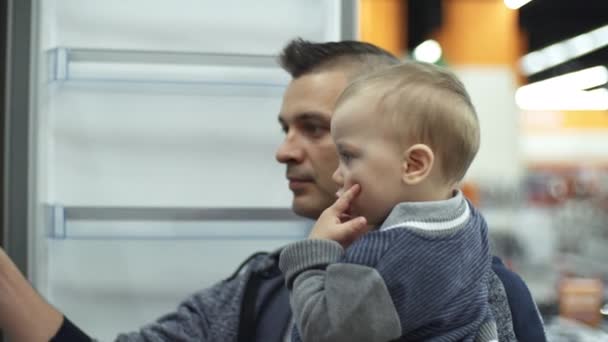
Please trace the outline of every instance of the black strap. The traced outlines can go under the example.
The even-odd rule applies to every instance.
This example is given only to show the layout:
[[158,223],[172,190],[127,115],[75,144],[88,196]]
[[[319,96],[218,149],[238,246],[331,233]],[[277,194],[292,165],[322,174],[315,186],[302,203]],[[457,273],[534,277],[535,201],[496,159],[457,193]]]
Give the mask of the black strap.
[[258,291],[263,279],[257,273],[253,272],[247,282],[241,305],[239,328],[237,342],[245,342],[254,341],[256,334],[256,300]]
[[284,279],[277,266],[275,272],[269,272],[268,276],[261,284],[256,302],[256,342],[282,342],[290,326],[291,314],[291,310],[289,302],[289,292],[284,284]]
[[250,261],[259,256],[263,255],[267,255],[270,253],[266,252],[256,252],[248,257],[248,258],[241,263],[233,273],[233,274],[226,279],[226,281],[228,281],[232,280],[238,276],[241,271]]
[[94,340],[88,336],[68,319],[64,316],[62,324],[60,328],[54,337],[49,342],[90,342]]

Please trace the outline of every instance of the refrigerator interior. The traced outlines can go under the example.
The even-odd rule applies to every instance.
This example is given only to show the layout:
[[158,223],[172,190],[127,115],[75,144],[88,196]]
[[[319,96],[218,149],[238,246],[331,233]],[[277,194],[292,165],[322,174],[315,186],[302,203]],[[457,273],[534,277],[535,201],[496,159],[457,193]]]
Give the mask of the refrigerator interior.
[[274,160],[274,152],[283,137],[277,122],[282,93],[290,78],[276,64],[276,55],[288,40],[297,37],[318,41],[345,38],[343,18],[347,2],[335,0],[293,1],[271,0],[261,3],[244,0],[112,1],[48,0],[36,2],[37,67],[34,126],[36,141],[35,179],[36,223],[30,247],[34,268],[30,276],[39,291],[88,333],[102,340],[111,340],[117,332],[131,331],[173,309],[185,296],[229,276],[246,256],[257,251],[269,251],[305,235],[310,223],[289,213],[291,195],[285,184],[284,168]]

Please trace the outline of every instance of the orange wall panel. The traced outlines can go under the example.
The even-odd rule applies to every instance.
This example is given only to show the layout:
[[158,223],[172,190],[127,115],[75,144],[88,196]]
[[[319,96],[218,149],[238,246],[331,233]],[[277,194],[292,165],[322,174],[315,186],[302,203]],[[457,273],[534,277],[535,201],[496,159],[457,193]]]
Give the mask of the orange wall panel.
[[407,30],[406,19],[407,1],[401,0],[359,0],[359,40],[377,45],[398,56],[402,56],[406,49]]
[[446,62],[452,65],[507,65],[514,66],[525,50],[525,37],[519,29],[517,11],[508,9],[502,0],[443,0],[443,25],[435,35],[435,39],[441,44]]

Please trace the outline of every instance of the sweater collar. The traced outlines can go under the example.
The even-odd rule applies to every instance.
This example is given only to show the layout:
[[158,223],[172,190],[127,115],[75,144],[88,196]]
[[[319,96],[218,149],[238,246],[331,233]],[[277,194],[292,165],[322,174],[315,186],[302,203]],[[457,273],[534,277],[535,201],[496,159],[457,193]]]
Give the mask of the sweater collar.
[[450,230],[461,226],[466,223],[471,215],[471,211],[468,203],[460,190],[456,190],[452,198],[447,200],[419,202],[403,202],[396,205],[381,226],[379,230],[383,231],[398,228],[408,227],[431,231]]

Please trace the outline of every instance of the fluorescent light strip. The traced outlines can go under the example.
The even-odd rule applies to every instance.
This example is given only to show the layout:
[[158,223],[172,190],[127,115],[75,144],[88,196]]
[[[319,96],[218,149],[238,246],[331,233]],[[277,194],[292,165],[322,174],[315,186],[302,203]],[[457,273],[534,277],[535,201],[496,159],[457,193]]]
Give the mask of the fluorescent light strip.
[[533,110],[537,111],[558,110],[608,110],[608,89],[601,88],[590,91],[555,89],[548,87],[537,89],[522,89],[523,87],[517,90],[515,97],[516,102],[519,108],[523,110]]
[[519,107],[524,110],[608,110],[608,89],[601,88],[590,91],[585,91],[585,89],[594,88],[608,83],[608,69],[604,66],[593,67],[570,73],[520,87],[517,91],[515,97],[516,102]]
[[553,91],[558,90],[574,90],[578,91],[597,87],[608,83],[608,68],[604,66],[597,66],[580,70],[530,84],[521,87],[520,89],[552,89]]
[[532,1],[533,0],[504,0],[505,5],[509,8],[514,10],[518,9],[523,6]]
[[577,57],[581,56],[594,51],[608,45],[608,25],[551,45],[539,50],[531,52],[522,57],[520,61],[520,67],[525,75],[531,75],[555,66]]

